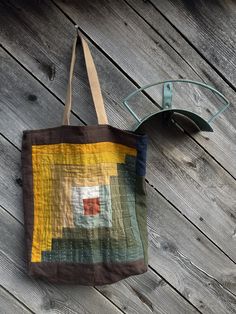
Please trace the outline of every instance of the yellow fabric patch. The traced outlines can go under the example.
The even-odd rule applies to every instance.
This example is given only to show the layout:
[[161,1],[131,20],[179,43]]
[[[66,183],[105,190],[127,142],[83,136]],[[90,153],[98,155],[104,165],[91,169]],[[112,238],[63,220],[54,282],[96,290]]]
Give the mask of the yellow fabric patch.
[[[73,227],[73,214],[70,207],[65,200],[70,198],[71,189],[70,187],[72,183],[78,186],[91,186],[99,184],[108,184],[110,176],[117,176],[117,163],[124,163],[126,154],[133,156],[137,156],[137,150],[124,145],[110,142],[99,142],[101,143],[79,144],[65,144],[65,143],[45,145],[38,145],[32,146],[32,159],[33,175],[34,197],[34,223],[31,262],[41,262],[41,252],[51,250],[52,238],[60,237],[62,232],[62,227]],[[63,222],[59,212],[54,210],[55,204],[65,213]],[[61,181],[62,177],[67,179]]]

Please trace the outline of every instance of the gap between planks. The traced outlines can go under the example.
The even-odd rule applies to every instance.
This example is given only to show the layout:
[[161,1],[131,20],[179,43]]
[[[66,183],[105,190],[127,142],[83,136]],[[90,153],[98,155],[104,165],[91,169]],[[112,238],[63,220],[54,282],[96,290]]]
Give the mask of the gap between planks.
[[[156,0],[147,0],[146,2],[150,3],[156,11],[158,11],[168,22],[168,23],[172,25],[172,26],[185,40],[202,58],[203,59],[209,64],[212,68],[235,92],[236,90],[236,88],[234,84],[222,73],[222,69],[218,69],[216,65],[214,65],[210,58],[208,59],[201,51],[185,34],[172,22],[171,22],[170,18],[169,18],[159,9],[158,4]],[[171,2],[170,1],[166,1],[166,3],[167,5],[167,2]],[[204,2],[207,3],[207,1]]]
[[[137,87],[137,89],[141,87],[117,62],[113,60],[111,56],[90,37],[84,30],[80,28],[81,33],[86,36],[89,41],[122,73],[127,79]],[[188,61],[188,60],[181,55],[166,39],[166,38],[161,35],[143,16],[139,14],[127,0],[123,0],[137,15],[157,33],[178,55],[193,71],[204,83],[204,80],[194,68]],[[217,164],[235,180],[236,180],[236,177],[215,157],[212,152],[211,154],[208,149],[195,138],[191,134],[188,130],[180,126],[183,132],[188,135],[191,139],[207,153]],[[73,19],[73,18],[68,15],[54,0],[50,0],[64,15],[73,25],[77,24]],[[156,105],[157,103],[146,91],[142,91],[142,94],[146,96],[152,103]],[[198,51],[193,47],[198,54],[206,61]],[[179,31],[177,32],[185,39]],[[154,6],[150,1],[147,2]],[[164,15],[163,17],[169,22],[168,19],[167,20]],[[215,68],[209,64],[213,69]],[[230,87],[232,86],[228,84]],[[177,125],[179,124],[175,122]]]
[[[185,35],[181,33],[178,29],[155,5],[151,0],[147,0],[146,2],[150,3],[155,10],[160,14],[163,16],[163,17],[182,37],[199,55],[202,59],[206,61],[209,65],[225,82],[227,84],[235,91],[236,91],[236,89],[214,66],[192,43],[188,39]],[[177,54],[184,60],[200,79],[205,83],[206,83],[199,73],[198,73],[188,60],[181,54],[178,51],[174,46],[169,43],[167,39],[145,18],[131,5],[128,0],[123,0],[133,11],[159,35]],[[191,135],[192,134],[183,128],[184,127],[179,126],[182,130],[184,132],[197,144],[208,154],[236,181],[236,177],[219,161],[218,161],[216,157],[211,153],[199,142]],[[149,95],[151,101],[154,101]],[[141,86],[137,86],[138,88]],[[179,124],[175,122],[177,125]],[[54,2],[53,0],[50,1]],[[66,13],[63,14],[67,15]]]
[[[23,303],[14,296],[13,294],[0,284],[0,297],[1,303],[0,301],[1,306],[0,310],[3,310],[3,304],[5,303],[4,309],[8,311],[6,313],[4,310],[4,314],[10,314],[14,313],[21,314],[26,314],[31,313],[36,314],[36,312],[34,312],[30,309]],[[1,204],[0,206],[1,208]]]

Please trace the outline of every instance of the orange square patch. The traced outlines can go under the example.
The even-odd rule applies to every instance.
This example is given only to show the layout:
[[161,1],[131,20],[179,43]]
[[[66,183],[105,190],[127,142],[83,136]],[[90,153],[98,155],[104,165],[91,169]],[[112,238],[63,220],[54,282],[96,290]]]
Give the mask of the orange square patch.
[[91,215],[93,216],[98,214],[99,212],[100,214],[100,204],[99,197],[95,198],[91,198],[83,199],[84,215]]

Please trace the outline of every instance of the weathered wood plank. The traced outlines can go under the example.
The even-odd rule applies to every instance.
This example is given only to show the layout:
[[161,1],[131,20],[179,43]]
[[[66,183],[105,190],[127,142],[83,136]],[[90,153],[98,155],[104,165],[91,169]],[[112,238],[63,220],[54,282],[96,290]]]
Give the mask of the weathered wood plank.
[[[45,127],[45,118],[48,127],[55,127],[61,125],[64,107],[63,104],[44,88],[25,71],[23,72],[15,71],[13,67],[17,69],[22,69],[17,63],[12,61],[8,54],[2,49],[0,49],[1,66],[1,82],[0,91],[3,96],[1,99],[1,116],[4,116],[4,121],[1,121],[0,128],[1,132],[4,131],[6,135],[10,138],[14,144],[21,142],[22,131],[28,129],[38,129]],[[72,123],[81,124],[81,122],[72,115]],[[3,76],[5,72],[7,76]],[[21,80],[21,72],[23,76]]]
[[[235,176],[236,163],[235,160],[236,149],[235,144],[235,112],[234,104],[236,100],[235,93],[215,71],[180,34],[158,11],[154,9],[150,1],[135,0],[127,0],[127,1],[167,42],[169,44],[184,58],[197,74],[202,81],[215,87],[231,100],[232,103],[231,108],[224,112],[222,118],[217,118],[216,122],[213,124],[214,134],[198,133],[194,134],[194,138],[214,156],[217,156],[217,160],[229,171]],[[164,5],[159,2],[152,2],[162,6]],[[169,14],[173,14],[170,11]]]
[[[179,168],[179,174],[177,177],[171,176],[167,177],[165,172],[176,173],[176,163],[173,163],[172,159],[165,163],[165,167],[158,167],[164,162],[160,154],[156,157],[149,160],[151,164],[148,176],[148,180],[168,198],[179,207],[179,209],[207,234],[210,237],[228,254],[235,259],[235,245],[234,241],[235,227],[235,204],[230,203],[232,198],[231,196],[235,188],[234,181],[212,160],[196,144],[185,136],[186,140],[186,145],[187,149],[184,149],[187,159],[190,163],[183,162],[177,164],[183,168]],[[156,155],[158,147],[161,146],[158,130],[156,128],[149,133],[156,146],[150,146],[150,148]],[[116,107],[117,110],[112,109],[109,113],[110,121],[115,124],[120,113],[120,107]],[[100,69],[101,78],[106,77],[107,69],[112,69],[111,64],[103,56],[103,61],[107,61],[108,66]],[[38,14],[37,16],[37,31],[42,34],[39,29],[45,18],[47,21],[47,11],[51,14],[55,14],[50,8],[45,12],[43,10],[45,16],[40,25]],[[122,110],[119,120],[123,120],[123,123],[129,124],[129,117],[124,118],[126,112]],[[210,181],[207,176],[202,176],[198,175],[199,169],[206,174],[208,170],[212,175]],[[226,187],[222,194],[223,202],[219,200],[219,190],[225,183]],[[191,161],[193,162],[192,158],[199,160],[197,168],[190,167]],[[114,107],[114,102],[110,100],[112,96],[107,99],[108,103],[108,108]],[[211,188],[211,193],[207,195],[200,193],[208,188]],[[129,14],[135,21],[136,17],[130,8]],[[119,17],[121,13],[125,14],[123,7],[118,6],[117,10],[121,10]],[[197,185],[192,178],[193,172],[194,168],[194,175],[197,179]],[[163,147],[165,147],[166,138],[162,136]],[[189,203],[189,195],[192,194],[193,201]],[[205,218],[206,223],[203,224],[199,217]],[[126,78],[125,82],[131,89],[131,85]],[[90,122],[85,115],[83,118],[88,124]],[[120,74],[119,78],[120,82],[125,77]],[[183,154],[182,154],[176,159],[183,160]],[[85,16],[81,16],[80,22],[84,21]],[[223,232],[219,235],[217,231],[219,228]],[[69,21],[63,20],[63,26]],[[31,17],[30,23],[36,20]],[[115,70],[109,73],[118,73]],[[7,132],[6,135],[13,141]],[[58,24],[61,20],[57,17]],[[210,169],[215,169],[216,174]],[[195,151],[195,157],[191,152]],[[112,90],[114,94],[115,95],[116,90]],[[188,179],[187,184],[183,183]],[[35,21],[33,30],[36,26]],[[60,15],[58,11],[56,16]],[[223,208],[226,204],[226,210]],[[157,172],[158,168],[161,173]],[[118,18],[116,14],[114,18]],[[3,128],[7,131],[7,127]],[[157,177],[155,173],[159,173]],[[162,178],[161,182],[158,178]],[[214,203],[214,199],[218,200]],[[112,115],[115,111],[115,116]],[[54,91],[56,93],[56,86]],[[120,96],[113,96],[117,98]]]
[[[166,279],[192,303],[199,309],[204,309],[204,313],[214,313],[218,306],[218,313],[231,313],[236,300],[232,293],[236,293],[235,286],[235,280],[236,266],[197,229],[193,226],[153,189],[147,185],[149,207],[148,220],[150,245],[149,250],[150,265]],[[152,271],[142,276],[135,276],[124,281],[102,287],[96,287],[110,299],[123,311],[131,314],[135,303],[137,309],[141,308],[144,313],[151,308],[162,308],[166,314],[176,301],[174,309],[179,309],[180,314],[184,307],[189,308],[188,304],[177,296],[169,286],[158,284],[160,280]],[[0,227],[4,236],[0,242],[0,250],[3,254],[3,263],[0,270],[6,262],[8,271],[4,271],[3,284],[9,291],[13,285],[17,286],[14,280],[23,278],[27,289],[36,294],[34,285],[41,287],[41,281],[29,279],[25,272],[24,237],[23,225],[2,209],[0,213]],[[12,155],[16,163],[20,156],[20,152],[7,141],[2,138],[2,145],[7,156]],[[17,290],[16,297],[33,309],[32,305],[28,303],[23,291]],[[38,298],[35,306],[43,306],[42,293],[37,291]],[[155,301],[155,297],[166,292],[166,298],[170,299],[167,303],[162,299]],[[71,297],[71,289],[75,289],[74,286],[63,289],[63,293]],[[90,302],[92,297],[79,299],[80,306],[86,306],[82,302]],[[8,176],[13,179],[15,166],[8,169]],[[49,289],[59,289],[59,287],[50,285]],[[75,294],[80,295],[82,290],[75,290]],[[52,290],[53,298],[57,299],[54,294],[58,291]],[[73,305],[65,303],[73,309]],[[46,289],[46,283],[41,290]],[[21,194],[17,194],[20,201]],[[8,279],[9,273],[13,274]],[[16,194],[13,188],[12,194]],[[146,285],[149,281],[150,287]],[[146,301],[141,302],[140,298]],[[189,310],[194,313],[194,309]]]
[[[147,158],[148,167],[146,176],[150,184],[154,186],[186,216],[216,243],[235,260],[236,207],[235,190],[235,180],[221,168],[210,156],[200,149],[198,145],[192,143],[186,134],[172,126],[161,125],[160,119],[155,118],[146,125],[143,129],[145,133],[149,135],[149,148]],[[156,132],[159,134],[157,138],[150,135]],[[223,243],[227,243],[228,248],[226,251]]]
[[[56,0],[55,2],[71,17],[74,22],[79,24],[82,29],[98,44],[103,51],[113,59],[137,84],[142,86],[149,83],[174,78],[186,78],[196,80],[202,80],[199,76],[185,60],[156,32],[138,16],[134,13],[132,9],[122,1],[81,1],[77,2]],[[214,134],[200,134],[201,142],[215,159],[222,163],[224,167],[236,177],[235,157],[236,149],[236,143],[235,139],[236,132],[235,127],[236,113],[235,109],[232,105],[228,110],[214,125],[215,130]],[[219,109],[219,103],[215,98],[211,98],[208,93],[199,93],[199,89],[190,89],[185,87],[181,89],[179,87],[175,90],[174,103],[176,107],[191,109],[206,118]],[[161,96],[160,89],[151,88],[148,93],[160,102]],[[235,93],[224,83],[227,95],[233,104],[236,100]],[[221,85],[216,85],[221,91]],[[204,68],[207,76],[208,69]],[[212,83],[208,78],[206,82]],[[196,97],[193,96],[195,91]],[[199,136],[195,138],[198,140]]]
[[[150,212],[148,221],[149,229],[150,257],[150,264],[179,291],[199,309],[202,313],[234,313],[236,307],[235,264],[226,266],[221,259],[222,257],[220,252],[212,251],[212,243],[195,229],[190,230],[185,221],[180,221],[179,214],[169,216],[170,209],[166,202],[161,201],[157,196],[153,197],[149,196],[149,204]],[[149,190],[150,194],[155,192]]]
[[[17,58],[60,98],[64,100],[67,80],[65,64],[68,64],[73,30],[69,21],[65,20],[62,26],[62,18],[49,4],[43,3],[38,4],[31,1],[22,1],[20,8],[16,1],[2,2],[1,9],[2,14],[1,37],[3,45],[12,53],[17,52]],[[102,47],[137,83],[142,85],[151,81],[170,78],[186,77],[199,80],[198,76],[191,69],[161,37],[151,31],[149,27],[143,27],[144,23],[134,18],[129,9],[121,3],[125,11],[123,19],[119,11],[116,15],[117,9],[111,8],[115,15],[109,14],[105,16],[106,23],[99,26],[102,31],[100,35],[95,33],[95,41],[104,43]],[[214,127],[215,134],[197,134],[196,139],[221,163],[236,176],[234,155],[236,151],[235,144],[235,113],[231,107],[225,114],[227,119],[221,118]],[[120,85],[119,76],[103,63],[99,55],[94,54],[96,62],[102,82],[103,92],[106,99],[113,100],[113,107],[117,105],[116,100],[119,102],[135,88],[127,89],[124,85]],[[89,97],[84,94],[86,82],[77,82],[77,75],[75,79],[75,104],[81,104],[78,110],[80,116],[90,118],[91,123],[95,123],[95,118]],[[86,1],[84,10],[82,1],[80,1],[78,13],[75,8],[74,14],[80,14],[79,21],[81,26],[88,24],[90,16],[94,17],[89,10],[92,6]],[[181,97],[186,101],[185,108],[189,98],[190,100],[189,107],[198,105],[192,93],[187,98],[181,93]],[[144,114],[154,110],[149,104],[143,107],[142,103],[138,107]],[[204,115],[217,109],[209,103],[205,104],[211,106],[203,111],[199,105],[197,107]],[[229,94],[229,98],[233,101],[235,97],[226,85],[224,89],[225,94]],[[57,37],[54,25],[61,25],[60,38]],[[116,121],[119,126],[124,127],[123,119],[116,116]],[[101,13],[97,12],[95,24],[101,21]],[[134,19],[128,28],[126,16]],[[108,107],[108,114],[115,115],[116,111]],[[19,31],[21,35],[21,46],[17,46]],[[91,11],[95,12],[105,4],[100,2],[96,9]],[[176,99],[176,104],[182,107],[183,101]],[[34,36],[34,40],[30,39],[33,33],[42,35]],[[76,4],[67,2],[72,9]],[[221,90],[221,83],[215,86]],[[119,95],[119,99],[114,99],[115,94]],[[112,38],[113,44],[110,46],[111,40],[106,38]],[[106,76],[100,75],[105,70]],[[55,77],[52,77],[51,72],[55,72]],[[80,75],[80,69],[75,73]],[[91,30],[97,32],[98,28]],[[118,51],[120,55],[114,56]],[[50,23],[51,18],[55,23]],[[114,42],[116,37],[119,42]],[[125,110],[122,114],[128,114]],[[108,33],[105,28],[110,29]],[[104,33],[105,39],[101,37]],[[92,34],[88,28],[88,33]],[[134,43],[138,46],[133,47]],[[206,67],[206,76],[208,71]],[[186,92],[184,88],[182,92]]]
[[[61,103],[35,80],[25,71],[22,72],[22,68],[0,48],[0,66],[1,70],[0,79],[1,83],[0,85],[1,101],[0,109],[1,113],[0,126],[0,133],[4,133],[8,137],[12,143],[17,144],[20,150],[22,135],[22,131],[28,129],[51,127],[60,125],[62,118],[64,107]],[[19,166],[20,160],[17,159],[18,163],[15,165],[15,157],[4,150],[2,146],[0,158],[4,158],[4,165],[1,170],[0,183],[6,197],[2,198],[2,205],[7,208],[11,208],[15,213],[17,218],[22,217],[22,213],[19,209],[19,200],[12,197],[12,188],[20,191],[21,179],[21,174]],[[18,167],[12,170],[16,170],[14,180],[8,181],[7,170],[10,167]],[[72,115],[71,122],[75,124],[81,124],[79,120]]]
[[[17,1],[4,1],[0,3],[0,9],[2,13],[0,38],[4,47],[40,81],[64,103],[68,78],[68,73],[71,54],[71,47],[75,31],[70,21],[54,6],[50,3],[43,2],[38,5],[38,1],[28,1],[24,0],[19,7]],[[99,77],[103,77],[102,82],[102,90],[105,102],[109,104],[106,108],[108,117],[112,116],[118,125],[124,128],[130,127],[136,120],[130,117],[127,123],[127,112],[121,104],[121,100],[125,94],[129,94],[133,89],[133,85],[127,85],[125,81],[120,81],[122,76],[115,68],[95,47],[91,47],[92,52],[98,71]],[[97,121],[88,84],[82,50],[80,47],[77,54],[77,63],[75,67],[73,98],[73,109],[78,115],[83,120],[90,124],[97,124]],[[36,103],[40,96],[36,92],[31,96],[26,94],[26,102]],[[145,101],[141,99],[141,104],[137,111],[141,116],[147,113],[147,105],[145,108]],[[61,118],[56,119],[61,112],[57,113],[55,108],[56,114],[54,124],[61,124]],[[149,105],[149,112],[156,110],[156,106]],[[60,38],[57,38],[58,34],[58,29],[60,29]],[[34,129],[38,127],[38,123],[35,123]],[[21,34],[19,46],[19,33]],[[50,76],[53,70],[54,75]]]
[[[137,291],[135,292],[129,285],[129,279],[123,284],[120,283],[112,285],[111,290],[105,286],[102,288],[97,287],[105,296],[111,298],[122,310],[126,310],[127,313],[132,313],[133,308],[139,309],[141,313],[147,313],[148,309],[146,303],[141,301],[140,296],[145,294],[154,308],[162,308],[164,313],[172,313],[167,309],[171,308],[177,313],[182,313],[185,308],[194,313],[195,313],[195,310],[165,283],[159,285],[160,277],[151,271],[140,278],[140,276],[135,276],[135,279],[131,279],[130,285],[134,287]],[[2,211],[0,222],[0,227],[4,236],[0,245],[1,250],[10,258],[13,260],[16,265],[20,265],[21,272],[25,272],[24,238],[23,221],[23,216],[20,219],[21,224],[16,221],[9,215]],[[13,147],[10,143],[3,139],[0,147],[4,148],[4,158],[8,159],[8,156],[12,156],[12,164],[10,164],[6,167],[8,175],[4,174],[5,179],[12,187],[14,181],[15,173],[19,172],[19,167],[20,151]],[[21,191],[16,192],[13,188],[12,190],[12,194],[17,195],[18,203],[18,208],[23,212],[21,204]],[[165,298],[159,300],[154,303],[154,297],[160,294],[161,295],[165,294]],[[146,287],[149,280],[153,285],[152,290],[147,291]],[[124,297],[123,291],[130,289],[129,296]],[[0,199],[11,198],[10,196],[2,195]],[[16,268],[11,271],[17,272]],[[9,241],[14,241],[11,245]],[[29,283],[29,278],[25,279]],[[140,279],[144,283],[140,284]],[[33,281],[37,283],[38,279]],[[15,213],[11,211],[13,216]],[[10,205],[10,202],[4,202],[7,203]],[[76,292],[81,295],[81,292]]]
[[[1,84],[1,94],[5,96],[1,100],[1,118],[0,131],[6,133],[11,138],[12,142],[18,143],[18,149],[10,151],[4,145],[0,145],[0,159],[2,159],[0,180],[1,192],[1,205],[5,208],[9,208],[10,213],[15,216],[18,220],[23,221],[23,215],[21,193],[22,195],[21,186],[20,155],[22,130],[26,129],[39,128],[46,127],[47,121],[51,121],[49,126],[58,126],[61,120],[64,108],[62,104],[26,72],[13,72],[14,67],[22,69],[16,62],[10,64],[8,60],[14,61],[2,50],[0,56],[1,64],[4,68],[3,74],[10,73],[10,77],[5,76],[5,85]],[[58,295],[58,311],[72,313],[78,313],[77,310],[81,308],[80,313],[94,313],[95,308],[103,312],[111,313],[112,312],[119,313],[119,310],[111,304],[100,294],[93,288],[83,290],[83,297],[79,302],[75,301],[77,294],[81,294],[80,288],[69,288],[63,292],[63,298],[59,295],[55,286],[51,285],[47,287],[46,283],[40,289],[38,281],[32,281],[25,273],[24,269],[25,265],[22,265],[22,255],[19,259],[14,261],[17,265],[11,263],[6,265],[9,277],[5,273],[4,265],[0,265],[2,275],[0,280],[5,280],[2,284],[10,290],[14,291],[14,295],[32,310],[38,313],[45,313],[46,309],[54,306],[54,301],[51,302],[49,298],[44,296],[46,289],[53,294]],[[14,229],[8,235],[12,240],[16,241]],[[78,124],[81,122],[76,118],[72,116],[72,123]],[[21,255],[24,249],[23,242],[18,250]],[[64,305],[61,300],[68,300],[69,303]],[[95,303],[91,303],[91,298],[95,300]],[[16,90],[14,86],[18,82]],[[39,114],[44,111],[45,115]],[[27,75],[30,79],[26,80]],[[17,112],[14,108],[18,108]],[[7,247],[9,242],[6,242]],[[15,289],[17,285],[17,292]]]
[[149,313],[172,314],[199,313],[199,311],[193,307],[191,307],[185,300],[178,300],[182,297],[173,291],[175,290],[170,291],[169,285],[149,268],[149,271],[143,275],[131,277],[130,278],[119,282],[108,287],[108,286],[97,287],[99,291],[105,295],[117,305],[126,313],[133,314],[151,314]]
[[[173,168],[171,168],[168,172],[170,173],[174,171],[174,170],[171,169],[175,169],[176,166],[174,164]],[[162,163],[161,163],[163,160],[161,157],[159,162],[160,166]],[[23,74],[19,75],[22,77],[23,80]],[[158,166],[158,162],[155,161],[155,162]],[[206,220],[208,224],[208,219],[207,217]],[[204,213],[206,214],[206,218],[208,214],[208,213]],[[166,171],[166,169],[164,168],[162,169],[165,169],[164,174]],[[18,67],[14,66],[15,69]],[[12,93],[8,93],[9,95]],[[199,218],[201,217],[203,216],[199,216]],[[194,211],[193,214],[195,214]],[[4,73],[6,73],[5,71]],[[10,184],[9,186],[11,186]],[[201,219],[200,221],[202,221]],[[159,146],[159,143],[158,144]],[[162,175],[163,177],[163,174]],[[171,193],[171,190],[170,191]]]
[[10,314],[14,313],[21,314],[25,314],[34,313],[28,309],[20,303],[5,290],[1,287],[0,288],[0,312],[3,314]]
[[195,47],[223,76],[236,87],[236,55],[235,51],[236,41],[236,2],[231,0],[227,1],[218,0],[216,1],[209,1],[205,0],[201,1],[192,1],[182,0],[172,1],[170,0],[164,1],[150,0],[167,18]]
[[[37,291],[36,305],[44,311],[49,310],[58,311],[61,313],[110,313],[115,310],[107,306],[107,302],[103,301],[91,292],[92,288],[75,285],[56,285],[56,290],[51,291],[51,286],[38,280],[32,280],[26,275],[24,270],[25,264],[21,262],[22,257],[23,237],[23,227],[10,216],[3,212],[0,213],[1,221],[1,226],[8,241],[8,246],[14,247],[14,255],[9,251],[3,241],[0,245],[3,252],[1,265],[1,269],[8,269],[5,275],[1,274],[1,280],[5,286],[9,289],[16,287],[15,292],[16,296],[36,310],[35,305],[28,300],[24,294],[30,288],[31,293],[30,297],[34,300]],[[120,309],[126,313],[150,313],[150,310],[161,309],[156,313],[177,313],[182,314],[185,309],[190,313],[197,313],[197,311],[179,295],[165,282],[161,281],[160,277],[150,270],[149,272],[142,276],[136,276],[131,279],[109,286],[102,286],[97,288],[101,293],[120,307]],[[18,289],[18,285],[22,279],[23,288],[21,293]],[[11,232],[17,237],[17,241],[10,237]],[[166,296],[156,301],[157,296]],[[8,237],[16,243],[10,243]],[[41,291],[37,289],[45,291],[43,295]],[[124,294],[124,291],[129,294]]]
[[[149,159],[150,165],[148,175],[148,180],[170,200],[188,217],[197,225],[224,250],[232,257],[235,258],[235,218],[236,206],[234,201],[230,195],[235,194],[235,181],[228,175],[192,141],[186,136],[182,136],[186,141],[181,149],[184,149],[184,154],[178,149],[175,150],[176,158],[183,161],[177,164],[170,160],[168,161],[169,156],[165,155],[165,162],[164,166],[160,167],[163,163],[163,159],[160,155],[159,146],[163,150],[168,141],[164,134],[159,134],[161,128],[151,128],[151,132],[147,131],[150,136],[153,145],[150,145],[154,157]],[[76,4],[69,1],[64,3],[58,0],[57,2],[74,21],[79,23],[82,28],[127,72],[138,81],[147,79],[150,74],[155,75],[153,68],[157,67],[163,71],[162,63],[148,62],[146,58],[153,58],[157,51],[153,54],[151,47],[152,43],[155,37],[166,49],[157,47],[161,57],[170,62],[170,58],[166,52],[167,46],[171,52],[171,47],[169,46],[136,15],[129,7],[124,4],[117,1],[109,1],[99,6],[96,1],[88,2],[81,1]],[[197,74],[175,53],[172,53],[174,59],[171,59],[172,64],[165,65],[170,74],[170,67],[173,67],[173,71],[182,66],[187,73]],[[231,189],[231,193],[224,198],[224,193],[220,187],[225,185]],[[142,67],[146,69],[145,74],[143,71],[136,73],[136,69],[140,68],[136,62],[143,60]],[[99,33],[88,20],[88,16],[99,25]],[[173,181],[174,175],[167,177],[165,172],[173,173],[177,172],[176,165],[180,171]],[[135,28],[137,36],[135,42],[131,35]],[[222,221],[222,215],[225,210],[224,205],[229,211]],[[207,226],[199,221],[200,217],[205,217]],[[194,161],[199,160],[198,166],[191,168],[191,161],[194,165]],[[226,249],[225,244],[231,246],[230,250]],[[117,49],[118,42],[120,42],[121,49]],[[189,195],[192,195],[192,202],[189,202]],[[173,146],[180,143],[176,141],[173,141]],[[218,178],[217,169],[222,173]],[[133,68],[132,75],[130,69],[132,63]],[[195,179],[192,178],[193,168]],[[211,192],[206,191],[204,195],[201,191],[207,190]],[[138,50],[140,53],[138,60],[137,58]],[[192,152],[197,152],[194,158]],[[221,234],[215,231],[221,229]],[[202,176],[199,171],[207,175]],[[127,20],[128,26],[123,23]],[[149,45],[144,43],[149,40]],[[208,171],[211,177],[207,177]],[[189,163],[182,160],[187,159]],[[220,197],[224,199],[222,203]],[[222,175],[227,177],[223,179]],[[142,54],[145,50],[146,54]],[[183,175],[185,171],[187,175]],[[110,44],[112,38],[112,44]]]
[[189,244],[189,246],[190,246],[190,245]]
[[[3,286],[12,291],[17,298],[34,312],[42,314],[47,313],[66,313],[73,314],[96,313],[97,310],[100,313],[121,313],[118,309],[99,293],[96,290],[89,287],[75,286],[52,286],[39,280],[33,280],[26,275],[22,266],[17,264],[1,251],[0,254],[0,272],[1,276],[0,281]],[[92,297],[93,302],[90,301]]]

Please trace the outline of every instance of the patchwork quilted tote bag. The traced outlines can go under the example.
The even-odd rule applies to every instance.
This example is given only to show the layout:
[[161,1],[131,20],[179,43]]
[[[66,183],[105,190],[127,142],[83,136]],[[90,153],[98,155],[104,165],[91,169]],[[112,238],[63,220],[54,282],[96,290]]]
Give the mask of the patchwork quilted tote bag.
[[[146,164],[147,134],[116,128],[108,124],[102,96],[94,63],[87,43],[81,34],[77,33],[73,45],[68,87],[63,122],[61,126],[46,129],[30,130],[23,131],[22,146],[22,162],[23,196],[27,266],[28,274],[32,277],[45,279],[51,282],[74,283],[85,285],[98,285],[109,284],[133,275],[141,274],[147,271],[148,259],[148,248],[145,172]],[[69,125],[72,97],[72,79],[76,56],[77,37],[81,39],[88,77],[98,121],[98,125],[73,126]]]

